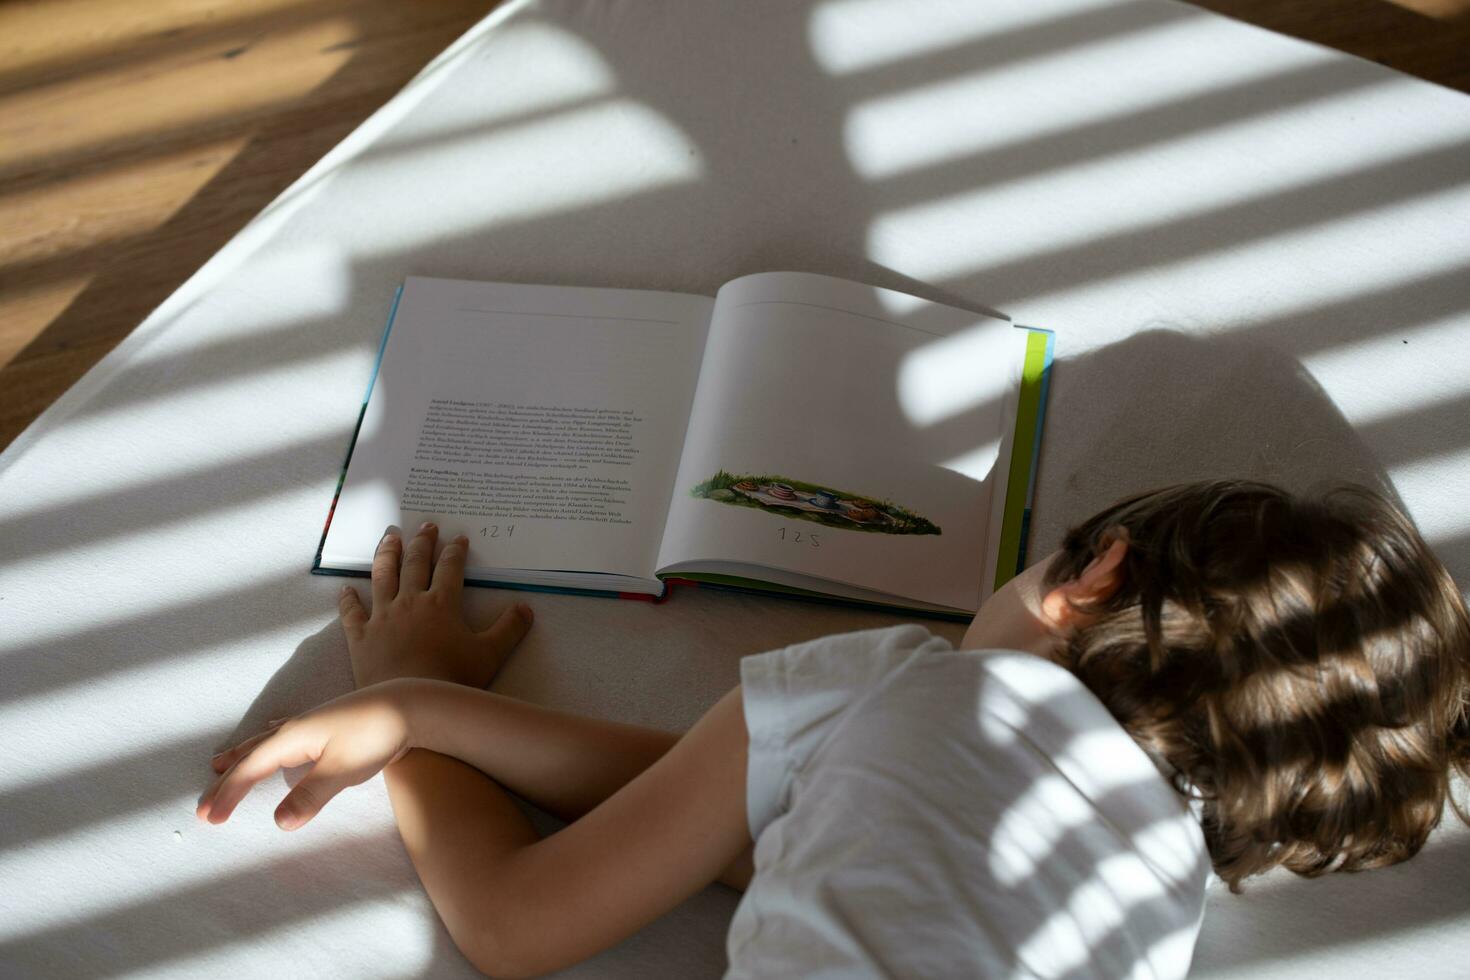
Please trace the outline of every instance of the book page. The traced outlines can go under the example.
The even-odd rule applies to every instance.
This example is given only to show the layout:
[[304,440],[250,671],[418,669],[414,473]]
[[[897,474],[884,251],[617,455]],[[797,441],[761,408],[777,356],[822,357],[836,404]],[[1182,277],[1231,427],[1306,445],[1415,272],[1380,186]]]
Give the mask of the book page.
[[414,277],[407,281],[393,320],[322,552],[323,567],[365,570],[387,524],[399,525],[410,534],[425,519],[439,523],[442,537],[463,533],[470,537],[469,578],[484,570],[535,569],[652,577],[712,306],[709,298],[668,293],[482,283]]
[[1003,320],[934,304],[903,294],[810,274],[771,273],[735,279],[719,293],[659,563],[661,571],[676,575],[692,563],[732,563],[773,568],[906,599],[965,610],[978,609],[986,567],[994,489],[1001,476],[995,464],[1013,411],[1025,334]]

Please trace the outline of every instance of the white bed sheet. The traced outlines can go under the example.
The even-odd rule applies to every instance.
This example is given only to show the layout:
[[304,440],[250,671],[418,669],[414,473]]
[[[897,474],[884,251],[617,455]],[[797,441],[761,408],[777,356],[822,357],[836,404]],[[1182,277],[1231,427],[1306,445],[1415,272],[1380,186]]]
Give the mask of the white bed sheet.
[[[1060,336],[1033,528],[1033,555],[1054,547],[1065,524],[1123,492],[1177,479],[1237,473],[1300,485],[1341,476],[1394,489],[1461,582],[1470,582],[1470,273],[1470,103],[1461,95],[1165,0],[944,0],[918,14],[901,0],[828,0],[822,3],[511,3],[472,30],[260,215],[0,457],[0,972],[8,976],[464,976],[472,973],[440,928],[395,837],[380,781],[344,795],[304,832],[282,835],[269,821],[282,781],[252,795],[227,827],[198,827],[191,816],[211,752],[271,717],[305,708],[350,686],[343,645],[332,618],[336,581],[306,575],[393,289],[407,274],[707,292],[743,272],[787,268],[832,274],[1002,312]],[[891,623],[879,614],[730,595],[682,593],[666,606],[535,596],[538,624],[496,689],[560,707],[681,729],[736,680],[740,655],[833,631]],[[1194,969],[1198,976],[1459,976],[1470,959],[1470,835],[1448,825],[1417,860],[1396,869],[1314,882],[1273,875],[1240,897],[1212,894]],[[735,895],[717,886],[570,976],[716,976]],[[963,405],[925,434],[970,451]],[[472,612],[487,618],[506,595],[476,591]]]

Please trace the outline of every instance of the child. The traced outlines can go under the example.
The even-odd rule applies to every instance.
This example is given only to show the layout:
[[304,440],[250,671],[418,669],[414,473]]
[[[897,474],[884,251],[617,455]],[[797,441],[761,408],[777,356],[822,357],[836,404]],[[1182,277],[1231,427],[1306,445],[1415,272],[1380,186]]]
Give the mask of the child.
[[[221,753],[198,815],[222,823],[252,785],[281,767],[315,763],[275,812],[282,829],[301,827],[338,791],[383,771],[401,835],[429,895],[458,946],[478,968],[496,976],[546,973],[609,947],[715,879],[746,889],[728,939],[731,975],[1185,975],[1211,866],[1237,892],[1243,879],[1281,864],[1302,875],[1384,866],[1413,856],[1441,816],[1451,764],[1464,771],[1470,756],[1470,619],[1459,591],[1407,520],[1379,497],[1351,488],[1304,500],[1262,484],[1219,482],[1173,487],[1120,502],[1068,533],[1061,551],[1006,584],[979,611],[958,652],[916,625],[831,637],[742,660],[739,685],[682,737],[554,712],[480,690],[531,624],[522,605],[478,635],[459,616],[466,540],[448,543],[430,574],[436,530],[427,524],[407,545],[387,534],[374,561],[372,615],[344,588],[340,609],[360,689]],[[506,790],[573,822],[541,841]]]

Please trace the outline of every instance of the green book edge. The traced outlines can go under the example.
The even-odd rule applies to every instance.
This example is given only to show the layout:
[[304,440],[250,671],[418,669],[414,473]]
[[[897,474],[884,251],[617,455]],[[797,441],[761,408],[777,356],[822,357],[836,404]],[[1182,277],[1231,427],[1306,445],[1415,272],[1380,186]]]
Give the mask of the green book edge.
[[1021,381],[994,585],[996,591],[1023,569],[1040,444],[1046,392],[1052,359],[1055,336],[1052,332],[1036,328],[1024,327],[1029,331]]

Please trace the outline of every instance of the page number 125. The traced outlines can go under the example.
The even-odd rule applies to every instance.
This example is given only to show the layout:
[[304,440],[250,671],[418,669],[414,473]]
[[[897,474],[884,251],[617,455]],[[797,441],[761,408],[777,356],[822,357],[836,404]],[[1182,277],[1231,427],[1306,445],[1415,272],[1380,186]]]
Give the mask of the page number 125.
[[817,534],[800,530],[784,527],[779,528],[780,540],[798,544],[805,544],[811,547],[820,547],[820,542]]

